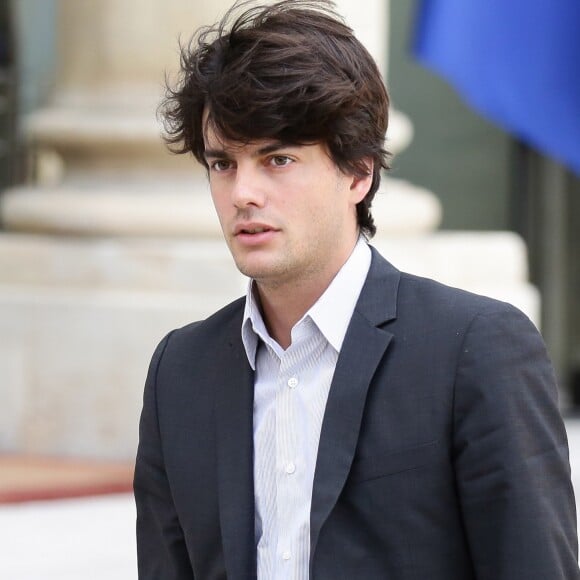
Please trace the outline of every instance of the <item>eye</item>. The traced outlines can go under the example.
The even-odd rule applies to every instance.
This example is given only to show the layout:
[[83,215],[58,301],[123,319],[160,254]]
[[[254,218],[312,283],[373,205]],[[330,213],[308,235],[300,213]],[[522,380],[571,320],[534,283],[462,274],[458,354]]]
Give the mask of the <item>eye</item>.
[[277,167],[283,167],[290,164],[294,161],[293,159],[285,155],[274,155],[276,156],[272,156],[269,160],[270,165]]
[[211,163],[210,165],[210,169],[216,172],[221,172],[226,171],[231,168],[233,164],[230,160],[217,160]]

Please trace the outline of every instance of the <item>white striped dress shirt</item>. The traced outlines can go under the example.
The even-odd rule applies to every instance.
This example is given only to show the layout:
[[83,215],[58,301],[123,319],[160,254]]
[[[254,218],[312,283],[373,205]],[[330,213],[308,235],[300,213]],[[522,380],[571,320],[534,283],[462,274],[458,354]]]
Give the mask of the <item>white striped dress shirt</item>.
[[327,399],[338,356],[356,303],[370,267],[371,253],[364,239],[360,238],[349,258],[321,297],[292,329],[290,346],[285,350],[268,334],[253,292],[253,283],[249,283],[242,329],[242,337],[250,365],[255,371],[254,410],[254,458],[255,524],[258,580],[308,580],[310,542],[310,514],[313,480],[321,428]]

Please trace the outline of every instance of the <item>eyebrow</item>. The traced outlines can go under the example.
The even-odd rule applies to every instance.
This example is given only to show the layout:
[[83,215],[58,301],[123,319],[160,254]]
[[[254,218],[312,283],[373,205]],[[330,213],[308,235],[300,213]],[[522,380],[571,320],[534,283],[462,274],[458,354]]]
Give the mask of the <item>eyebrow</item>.
[[[276,141],[260,148],[252,155],[256,157],[269,154],[280,150],[281,149],[291,147],[296,147],[297,145],[280,141]],[[230,156],[225,149],[205,149],[204,154],[206,160],[210,158],[216,159],[229,158]]]

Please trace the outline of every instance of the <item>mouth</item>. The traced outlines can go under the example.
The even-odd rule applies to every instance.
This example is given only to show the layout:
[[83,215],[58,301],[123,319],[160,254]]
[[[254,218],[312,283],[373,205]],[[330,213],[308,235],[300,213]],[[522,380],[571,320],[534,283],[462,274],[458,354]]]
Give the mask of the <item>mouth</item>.
[[263,248],[269,245],[273,240],[279,230],[269,225],[260,223],[244,223],[235,227],[234,232],[234,237],[239,245],[248,249],[252,249]]
[[234,233],[236,236],[243,235],[253,235],[276,231],[275,229],[270,226],[261,224],[249,224],[247,225],[240,225],[236,227]]
[[240,233],[247,234],[253,234],[262,233],[270,230],[270,228],[258,227],[256,228],[242,228]]

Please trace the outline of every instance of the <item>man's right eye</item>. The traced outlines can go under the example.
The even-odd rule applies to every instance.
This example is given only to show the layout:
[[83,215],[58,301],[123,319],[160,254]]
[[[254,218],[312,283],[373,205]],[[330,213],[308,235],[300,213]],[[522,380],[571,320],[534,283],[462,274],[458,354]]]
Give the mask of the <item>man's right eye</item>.
[[232,166],[232,162],[227,160],[216,160],[210,164],[210,169],[214,171],[219,172],[225,171],[231,168]]

